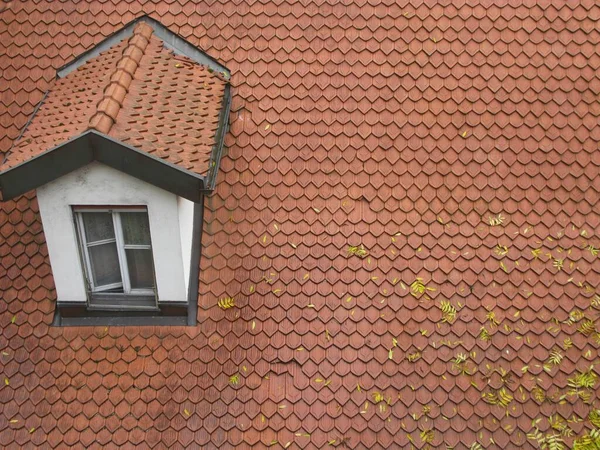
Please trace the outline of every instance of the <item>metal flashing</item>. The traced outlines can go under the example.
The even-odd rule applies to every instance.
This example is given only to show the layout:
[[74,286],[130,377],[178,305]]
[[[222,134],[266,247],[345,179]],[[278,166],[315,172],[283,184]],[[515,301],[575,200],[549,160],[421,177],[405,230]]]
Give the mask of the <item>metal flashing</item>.
[[158,310],[148,311],[150,310],[122,310],[124,311],[94,309],[89,307],[85,301],[79,302],[62,302],[58,301],[56,307],[52,325],[57,327],[62,326],[134,326],[151,325],[155,326],[186,325],[188,321],[187,317],[189,309],[187,303],[175,302],[167,302],[159,303]]
[[211,153],[209,164],[208,172],[206,176],[206,189],[211,191],[214,190],[222,156],[224,144],[224,136],[228,133],[231,102],[231,93],[230,84],[226,85],[219,120],[219,124],[215,138],[215,144]]
[[159,22],[146,15],[142,15],[127,24],[122,28],[112,34],[96,45],[81,54],[75,59],[60,67],[57,71],[57,77],[62,78],[77,69],[91,59],[97,56],[102,52],[112,47],[133,34],[133,30],[136,24],[140,22],[145,22],[153,28],[154,34],[162,40],[167,48],[178,54],[183,55],[193,60],[199,64],[206,66],[219,73],[228,81],[231,75],[230,70],[215,59],[202,50],[194,46],[183,38],[171,31]]

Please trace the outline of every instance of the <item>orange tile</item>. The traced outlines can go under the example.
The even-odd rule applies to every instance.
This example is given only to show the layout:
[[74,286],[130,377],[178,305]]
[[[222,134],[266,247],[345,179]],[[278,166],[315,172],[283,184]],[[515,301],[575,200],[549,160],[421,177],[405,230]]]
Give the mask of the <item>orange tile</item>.
[[[304,448],[325,448],[331,440],[350,447],[387,448],[423,445],[421,431],[434,429],[431,447],[496,443],[501,448],[536,448],[526,436],[534,419],[557,413],[531,394],[538,383],[545,393],[566,391],[569,378],[593,365],[597,342],[576,330],[596,315],[591,303],[598,286],[598,168],[598,33],[594,26],[600,10],[591,0],[562,6],[546,0],[528,6],[480,1],[468,6],[410,2],[347,5],[289,3],[260,4],[159,2],[145,11],[232,69],[233,114],[216,191],[207,204],[199,298],[201,323],[193,334],[182,328],[112,329],[108,338],[97,340],[93,330],[50,328],[56,295],[34,192],[0,206],[0,347],[9,355],[0,357],[9,385],[1,389],[0,443],[3,447],[118,446],[247,448],[292,442]],[[143,12],[138,4],[91,2],[88,9],[22,1],[1,14],[0,152],[9,149],[46,89],[53,89],[24,136],[9,159],[22,160],[86,129],[130,40],[63,80],[53,80],[56,69]],[[154,35],[150,38],[120,109],[104,111],[115,115],[110,135],[185,168],[206,171],[223,80],[165,49]],[[560,405],[560,416],[586,418],[590,407],[577,400]],[[514,398],[507,409],[481,400],[482,394],[493,394],[505,387]],[[235,296],[241,314],[221,311],[215,304],[222,295]],[[453,366],[459,352],[479,371],[470,377]],[[543,366],[557,347],[564,359],[548,373]],[[443,322],[442,300],[457,310],[451,324]],[[364,244],[368,256],[348,256],[348,247]],[[586,420],[573,426],[576,438],[591,428]],[[429,290],[416,295],[410,286],[419,278]],[[130,343],[141,352],[110,350]],[[230,386],[229,376],[240,374],[239,387]],[[376,403],[376,391],[392,400]],[[510,384],[502,382],[502,369],[510,374]],[[105,91],[121,100],[118,90]]]

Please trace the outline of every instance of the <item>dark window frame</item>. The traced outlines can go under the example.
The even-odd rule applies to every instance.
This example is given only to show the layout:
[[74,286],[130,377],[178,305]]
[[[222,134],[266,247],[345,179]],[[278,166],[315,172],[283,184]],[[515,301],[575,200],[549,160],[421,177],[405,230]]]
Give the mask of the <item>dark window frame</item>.
[[[152,275],[154,287],[150,289],[136,289],[131,287],[131,279],[128,268],[126,250],[137,249],[150,250],[152,253],[152,243],[143,245],[129,245],[124,242],[121,214],[131,212],[149,214],[146,206],[120,206],[73,206],[72,211],[77,233],[81,265],[84,269],[84,277],[86,284],[88,310],[109,311],[158,311],[155,270],[152,263]],[[94,282],[94,270],[89,249],[96,245],[87,241],[83,214],[92,212],[110,213],[112,220],[114,237],[108,240],[115,243],[121,276],[121,282],[108,285],[96,286]],[[111,292],[111,289],[122,287],[123,292]]]

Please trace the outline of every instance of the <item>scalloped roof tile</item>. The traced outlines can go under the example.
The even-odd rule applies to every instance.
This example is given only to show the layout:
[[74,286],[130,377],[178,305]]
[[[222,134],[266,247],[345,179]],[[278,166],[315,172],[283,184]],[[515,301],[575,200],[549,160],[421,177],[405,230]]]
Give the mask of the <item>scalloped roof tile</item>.
[[[231,69],[232,99],[231,127],[214,195],[206,202],[197,327],[52,328],[55,293],[35,192],[0,205],[0,444],[4,447],[264,448],[268,446],[315,449],[329,446],[378,449],[414,446],[418,448],[540,448],[528,435],[535,420],[543,436],[553,436],[564,422],[575,434],[562,436],[567,446],[594,427],[588,415],[596,408],[600,384],[592,374],[593,388],[574,394],[567,381],[589,370],[598,374],[599,192],[600,6],[594,0],[537,2],[381,0],[350,3],[293,0],[130,2],[14,2],[0,17],[0,151],[8,151],[49,86],[61,93],[55,70],[145,12]],[[139,120],[119,120],[152,85],[141,83],[130,91],[110,131],[143,146]],[[180,70],[159,72],[177,87],[173,100],[178,102],[188,74],[186,65]],[[95,87],[110,80],[107,72],[97,73],[86,98],[95,107],[105,92]],[[161,128],[174,118],[158,107],[139,111],[139,115],[162,115]],[[239,307],[222,312],[216,301],[225,296],[234,296]],[[114,68],[127,43],[101,56]],[[146,52],[152,50],[177,64],[151,35]],[[363,244],[368,255],[362,257],[353,254]],[[74,119],[72,128],[89,126]]]

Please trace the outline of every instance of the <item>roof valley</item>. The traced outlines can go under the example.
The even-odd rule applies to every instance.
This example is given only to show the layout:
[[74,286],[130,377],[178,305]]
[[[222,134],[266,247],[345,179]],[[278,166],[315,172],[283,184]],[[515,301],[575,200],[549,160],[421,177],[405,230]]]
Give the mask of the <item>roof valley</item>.
[[126,95],[130,87],[137,69],[149,43],[153,30],[151,26],[142,22],[136,26],[120,61],[118,62],[116,71],[111,77],[103,97],[98,103],[96,112],[89,121],[88,130],[93,129],[104,134],[108,134],[115,121],[118,114],[122,106]]

